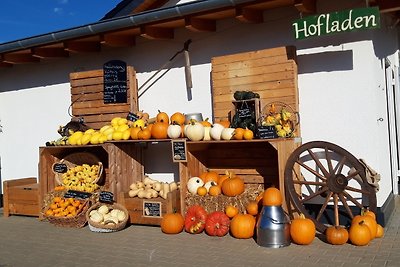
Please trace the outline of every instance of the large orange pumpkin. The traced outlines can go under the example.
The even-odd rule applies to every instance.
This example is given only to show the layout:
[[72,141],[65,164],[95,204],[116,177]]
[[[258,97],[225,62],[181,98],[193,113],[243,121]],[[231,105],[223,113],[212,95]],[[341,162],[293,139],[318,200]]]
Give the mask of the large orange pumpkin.
[[311,219],[305,218],[304,214],[301,214],[300,217],[296,218],[291,221],[290,230],[290,234],[292,239],[294,243],[301,245],[306,245],[311,244],[315,237],[316,232],[316,228],[314,223]]
[[231,235],[236,238],[243,239],[253,238],[255,226],[256,225],[256,221],[255,217],[249,214],[236,214],[231,221],[230,227]]
[[278,206],[282,205],[283,202],[283,198],[281,193],[280,190],[274,187],[270,187],[265,190],[262,198],[263,200],[263,205],[266,206]]
[[203,180],[204,183],[206,183],[210,181],[214,181],[214,182],[218,183],[219,176],[217,172],[208,170],[206,171],[202,173],[201,173],[199,177]]
[[168,138],[168,130],[169,124],[162,122],[155,122],[151,129],[151,136],[156,139],[164,139]]
[[374,239],[376,235],[377,231],[377,223],[375,219],[371,216],[367,215],[356,215],[352,220],[351,224],[357,224],[363,221],[365,225],[369,228],[371,236],[371,239]]
[[365,221],[361,221],[357,223],[353,223],[350,227],[349,232],[349,239],[351,243],[357,246],[363,246],[368,245],[371,240],[372,239],[370,230],[368,226],[363,222]]
[[180,125],[184,125],[186,118],[184,114],[180,112],[175,112],[170,118],[171,124],[175,123],[176,124]]
[[223,194],[231,197],[239,195],[243,193],[245,189],[244,181],[238,176],[232,176],[223,181],[221,188]]
[[161,221],[161,229],[163,233],[170,234],[176,234],[181,233],[184,227],[184,220],[183,216],[179,213],[168,213],[163,216],[163,217]]

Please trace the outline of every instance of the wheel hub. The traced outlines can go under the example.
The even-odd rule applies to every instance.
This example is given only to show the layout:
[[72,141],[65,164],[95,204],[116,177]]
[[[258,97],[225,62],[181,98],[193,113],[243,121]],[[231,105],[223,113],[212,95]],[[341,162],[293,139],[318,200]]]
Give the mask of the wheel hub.
[[328,189],[334,193],[339,193],[343,192],[348,184],[348,181],[346,177],[342,174],[337,174],[339,175],[335,175],[329,179],[328,180]]

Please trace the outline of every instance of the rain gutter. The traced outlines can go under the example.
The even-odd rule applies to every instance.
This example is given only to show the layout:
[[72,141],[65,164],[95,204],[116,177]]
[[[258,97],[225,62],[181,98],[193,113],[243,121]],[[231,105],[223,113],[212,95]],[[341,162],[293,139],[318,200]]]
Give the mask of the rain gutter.
[[153,24],[162,21],[174,19],[196,14],[208,12],[214,10],[224,9],[258,1],[252,0],[199,0],[165,8],[161,8],[132,15],[105,20],[82,26],[54,32],[0,44],[0,53],[3,53],[16,51],[63,41],[104,33],[132,27],[137,27],[148,24]]

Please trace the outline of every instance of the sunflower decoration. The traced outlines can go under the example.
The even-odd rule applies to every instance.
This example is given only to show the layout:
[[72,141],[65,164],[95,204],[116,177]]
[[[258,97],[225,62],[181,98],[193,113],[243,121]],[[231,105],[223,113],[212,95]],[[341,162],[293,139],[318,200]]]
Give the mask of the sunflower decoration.
[[274,126],[277,134],[280,137],[293,137],[295,129],[295,122],[297,119],[295,112],[292,111],[290,107],[285,104],[281,103],[272,103],[264,107],[263,118],[261,124],[263,126]]

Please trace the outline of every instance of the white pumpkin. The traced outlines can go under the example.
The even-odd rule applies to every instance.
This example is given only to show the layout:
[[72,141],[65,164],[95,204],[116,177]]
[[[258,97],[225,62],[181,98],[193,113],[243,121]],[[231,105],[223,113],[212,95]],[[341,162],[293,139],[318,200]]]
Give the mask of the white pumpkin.
[[179,138],[181,136],[181,132],[182,130],[180,125],[172,124],[170,125],[169,125],[167,130],[167,134],[169,138],[174,139]]
[[211,127],[207,126],[205,127],[204,128],[204,136],[203,140],[206,141],[212,140],[211,139],[210,133]]
[[235,128],[224,128],[221,133],[221,138],[224,140],[231,140],[233,136],[235,133]]
[[97,209],[98,211],[99,212],[104,215],[108,213],[109,213],[109,209],[107,205],[103,205],[101,206]]
[[207,193],[212,185],[213,186],[217,185],[218,184],[214,181],[209,181],[207,182],[206,182],[204,186],[207,190]]
[[197,177],[192,177],[188,180],[187,185],[187,187],[188,191],[192,194],[197,194],[197,190],[198,188],[203,186],[204,184],[203,180],[201,178]]
[[204,137],[204,127],[201,123],[192,121],[190,124],[188,124],[186,131],[186,136],[189,140],[194,141],[199,141],[203,139]]
[[222,125],[218,123],[214,123],[211,127],[210,131],[210,135],[213,140],[221,140],[221,137],[222,131],[225,127]]
[[96,209],[95,211],[90,213],[90,220],[92,220],[94,222],[99,223],[103,221],[103,214],[99,212]]

